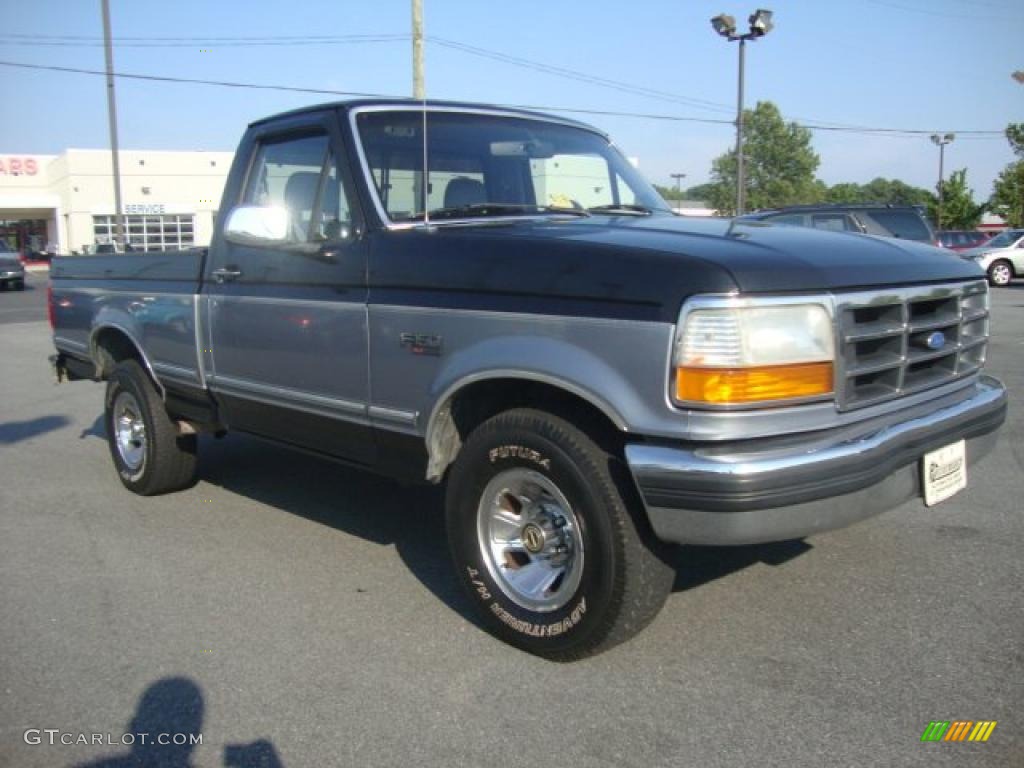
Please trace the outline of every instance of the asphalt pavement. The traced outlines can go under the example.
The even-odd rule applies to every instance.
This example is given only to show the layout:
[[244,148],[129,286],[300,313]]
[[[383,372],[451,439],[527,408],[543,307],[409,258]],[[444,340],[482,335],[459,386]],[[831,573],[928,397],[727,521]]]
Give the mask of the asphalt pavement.
[[[55,386],[46,359],[52,350],[43,304],[46,277],[31,276],[27,292],[0,295],[0,766],[122,765],[116,758],[146,759],[146,746],[117,744],[123,733],[201,732],[203,744],[163,756],[155,765],[240,766],[674,766],[1024,766],[1024,409],[1024,282],[995,291],[989,371],[1007,382],[1013,401],[998,449],[970,472],[968,489],[933,509],[916,502],[850,528],[798,542],[731,549],[681,548],[675,590],[655,623],[630,643],[581,664],[555,665],[516,651],[479,630],[448,566],[439,492],[405,487],[241,436],[201,441],[201,481],[187,492],[145,500],[123,490],[112,467],[101,421],[102,386],[89,382]],[[932,720],[998,721],[985,744],[919,741]]]

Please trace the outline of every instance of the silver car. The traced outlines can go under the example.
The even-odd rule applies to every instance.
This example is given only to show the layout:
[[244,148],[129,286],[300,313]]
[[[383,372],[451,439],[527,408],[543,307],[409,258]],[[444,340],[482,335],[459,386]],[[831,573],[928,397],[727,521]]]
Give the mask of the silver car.
[[18,290],[23,290],[25,285],[25,271],[17,253],[11,250],[5,242],[0,241],[0,288],[6,289],[9,285]]
[[994,286],[1004,286],[1009,284],[1014,277],[1024,277],[1024,229],[1008,229],[991,239],[984,245],[962,252],[962,257],[973,261],[986,271],[990,283]]

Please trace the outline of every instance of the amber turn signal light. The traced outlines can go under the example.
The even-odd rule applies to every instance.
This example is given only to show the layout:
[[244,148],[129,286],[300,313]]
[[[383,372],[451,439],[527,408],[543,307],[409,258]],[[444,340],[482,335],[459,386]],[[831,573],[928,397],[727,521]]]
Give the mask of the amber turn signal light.
[[811,397],[830,394],[833,390],[833,366],[831,362],[811,363],[743,368],[707,368],[681,367],[676,369],[675,391],[677,401],[686,402],[731,405]]

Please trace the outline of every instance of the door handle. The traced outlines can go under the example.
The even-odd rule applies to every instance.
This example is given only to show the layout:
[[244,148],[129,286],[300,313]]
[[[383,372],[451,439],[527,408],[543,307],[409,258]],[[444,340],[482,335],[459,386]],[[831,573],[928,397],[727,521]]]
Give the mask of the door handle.
[[234,280],[242,275],[242,271],[234,267],[227,267],[223,268],[219,268],[212,271],[211,275],[217,283],[222,283]]

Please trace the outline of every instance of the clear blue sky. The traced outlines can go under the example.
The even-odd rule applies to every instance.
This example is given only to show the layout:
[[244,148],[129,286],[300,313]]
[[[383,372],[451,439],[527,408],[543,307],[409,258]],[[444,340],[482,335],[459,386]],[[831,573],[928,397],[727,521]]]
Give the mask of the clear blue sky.
[[[777,103],[787,117],[809,121],[933,131],[1002,130],[1010,121],[1024,121],[1024,87],[1009,76],[1024,65],[1020,39],[1024,23],[1024,2],[1016,0],[762,0],[775,14],[776,30],[747,49],[747,104],[763,98]],[[737,49],[712,33],[709,17],[725,11],[744,23],[756,0],[537,1],[424,0],[426,34],[691,99],[707,107],[627,93],[520,67],[427,43],[426,61],[427,96],[494,102],[589,108],[732,120],[736,95]],[[247,47],[197,43],[176,47],[117,47],[114,66],[124,72],[241,81],[403,95],[411,94],[410,42],[401,40],[361,44]],[[410,0],[293,0],[289,2],[182,0],[165,3],[111,0],[114,37],[208,37],[409,34]],[[269,113],[331,98],[314,95],[120,80],[117,87],[122,148],[232,150],[245,122]],[[60,153],[64,148],[109,146],[102,77],[0,68],[0,154]],[[731,126],[618,117],[574,115],[608,131],[653,182],[671,184],[668,173],[686,172],[685,186],[707,181],[712,158],[731,147],[735,133]],[[100,0],[1,0],[0,60],[103,69],[103,48],[15,44],[10,35],[102,36]],[[815,132],[814,147],[822,159],[818,175],[828,183],[888,177],[931,188],[937,178],[938,150],[927,138]],[[960,137],[946,150],[946,171],[966,167],[976,198],[987,198],[995,175],[1013,158],[1005,140]]]

